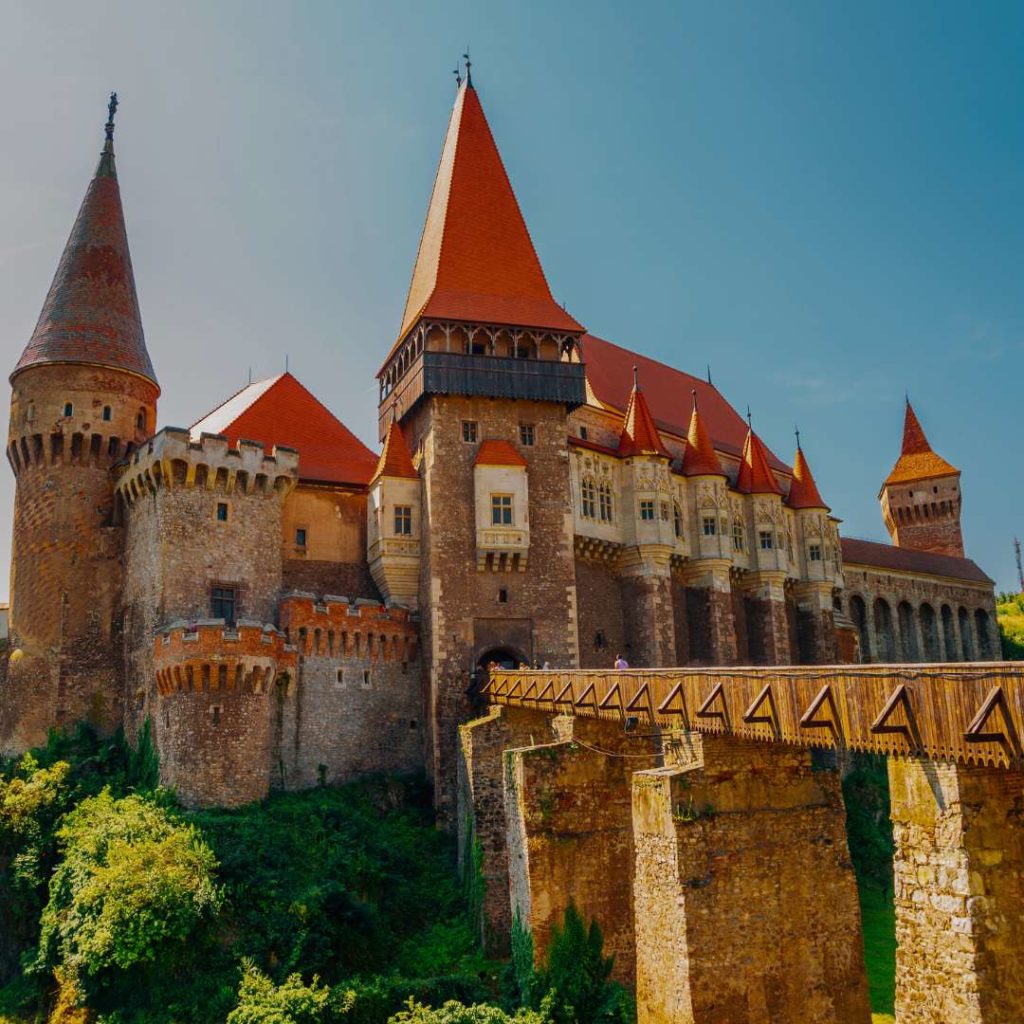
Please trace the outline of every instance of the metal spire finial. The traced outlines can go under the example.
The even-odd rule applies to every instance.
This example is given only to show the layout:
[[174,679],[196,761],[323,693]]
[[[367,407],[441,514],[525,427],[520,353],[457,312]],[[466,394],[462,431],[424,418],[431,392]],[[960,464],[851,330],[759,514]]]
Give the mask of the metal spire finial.
[[693,405],[694,412],[696,412],[698,407],[698,403],[697,390],[695,389],[691,389],[691,393]]
[[746,416],[748,423],[748,429],[752,430],[752,418],[751,409],[748,403],[746,411]]
[[797,445],[798,451],[800,448],[800,433],[799,426],[795,425],[794,429]]
[[712,386],[712,380],[710,364],[709,362],[707,365],[707,383]]
[[638,367],[635,363],[632,368],[633,374],[633,386],[634,390],[638,390]]
[[463,56],[465,62],[466,76],[466,82],[468,87],[472,88],[473,86],[471,74],[471,70],[472,62],[470,58],[470,49],[467,43],[466,51]]
[[105,143],[108,148],[112,146],[114,127],[114,118],[118,105],[118,100],[116,92],[111,92],[108,106],[108,119],[105,125]]
[[457,85],[457,89],[461,87],[462,83],[462,78],[460,66],[458,60],[457,60],[455,69],[453,71]]

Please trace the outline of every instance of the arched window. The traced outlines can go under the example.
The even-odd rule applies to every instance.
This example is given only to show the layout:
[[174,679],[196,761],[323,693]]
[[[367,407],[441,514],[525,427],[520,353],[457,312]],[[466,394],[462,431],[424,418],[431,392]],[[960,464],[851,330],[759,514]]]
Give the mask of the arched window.
[[889,604],[881,597],[875,600],[873,612],[876,643],[879,660],[883,662],[892,662],[896,660],[895,639],[892,614]]
[[980,660],[988,660],[992,658],[992,647],[988,613],[983,609],[977,609],[974,614],[978,648],[978,656]]
[[592,519],[596,518],[595,487],[593,480],[589,478],[584,478],[581,483],[581,514],[584,518]]
[[850,610],[851,616],[857,628],[860,641],[861,657],[862,662],[869,662],[873,659],[868,631],[866,605],[861,595],[853,594],[850,599]]
[[683,538],[683,516],[682,511],[678,503],[673,503],[673,514],[674,534],[676,539],[681,541]]
[[147,428],[147,415],[145,409],[140,409],[137,415],[136,423],[138,431],[145,431]]
[[613,521],[613,502],[611,488],[608,483],[601,483],[599,490],[599,499],[600,521],[609,523]]
[[732,522],[732,538],[733,550],[737,552],[743,552],[745,549],[745,533],[742,520],[738,518],[734,518]]
[[964,607],[960,607],[958,611],[958,622],[960,631],[963,654],[964,661],[973,661],[975,657],[975,653],[970,615]]
[[924,651],[924,657],[927,662],[937,662],[942,660],[940,652],[937,617],[934,609],[929,603],[923,603],[919,610],[919,615]]

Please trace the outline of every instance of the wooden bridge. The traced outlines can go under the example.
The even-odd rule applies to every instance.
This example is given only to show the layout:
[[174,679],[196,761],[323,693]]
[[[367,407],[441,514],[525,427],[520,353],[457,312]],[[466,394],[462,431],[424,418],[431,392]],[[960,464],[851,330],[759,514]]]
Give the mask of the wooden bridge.
[[541,952],[569,899],[601,924],[620,979],[636,985],[638,1024],[869,1024],[857,886],[849,853],[840,774],[809,748],[867,751],[888,755],[896,937],[896,1024],[1016,1024],[1024,1019],[1024,872],[1024,666],[1014,662],[586,671],[497,670],[484,686],[490,712],[460,727],[459,827],[464,861],[479,862],[483,878],[482,933],[494,952],[506,952],[513,919],[525,923]]
[[516,670],[494,672],[483,690],[492,704],[623,722],[627,727],[654,726],[815,747],[837,747],[970,765],[1019,766],[1022,757],[1021,730],[1024,725],[1024,663],[990,663],[923,665],[859,665],[701,669],[598,670],[560,672]]

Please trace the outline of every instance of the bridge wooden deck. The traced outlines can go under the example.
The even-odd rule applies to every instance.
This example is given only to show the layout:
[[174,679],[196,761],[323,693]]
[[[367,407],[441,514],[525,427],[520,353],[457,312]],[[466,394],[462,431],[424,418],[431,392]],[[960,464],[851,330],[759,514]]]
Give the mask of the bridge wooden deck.
[[621,720],[626,726],[657,726],[814,747],[850,749],[976,765],[1019,768],[1022,763],[1021,730],[1024,725],[1024,663],[988,662],[920,665],[862,665],[573,671],[503,670],[493,672],[483,691],[493,704],[527,707],[551,713]]

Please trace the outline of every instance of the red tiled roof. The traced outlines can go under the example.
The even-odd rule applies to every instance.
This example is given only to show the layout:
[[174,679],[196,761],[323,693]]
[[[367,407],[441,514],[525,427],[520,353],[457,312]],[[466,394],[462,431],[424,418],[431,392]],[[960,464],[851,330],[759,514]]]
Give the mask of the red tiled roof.
[[666,457],[670,456],[655,425],[643,393],[634,382],[624,418],[622,430],[619,441],[618,454],[623,457],[638,455],[657,455]]
[[737,477],[737,489],[743,493],[760,494],[781,494],[781,489],[769,465],[767,452],[763,443],[752,429],[748,429]]
[[197,440],[202,432],[225,435],[233,444],[242,439],[262,442],[268,452],[276,445],[291,447],[299,452],[299,474],[301,479],[320,482],[366,485],[374,474],[378,461],[374,453],[353,434],[289,372],[250,384],[191,426],[192,439]]
[[[632,367],[636,365],[645,384],[644,393],[655,423],[662,432],[685,438],[688,432],[691,393],[696,390],[703,420],[716,450],[739,457],[743,447],[747,424],[714,386],[699,378],[587,333],[583,341],[583,359],[590,390],[599,403],[624,413],[628,403]],[[777,471],[788,474],[790,468],[769,451],[769,464]]]
[[959,475],[959,471],[944,459],[932,450],[913,408],[908,399],[905,409],[905,421],[901,454],[894,467],[885,481],[886,485],[954,475]]
[[111,142],[107,143],[82,203],[34,331],[11,376],[30,366],[53,363],[85,363],[118,368],[136,373],[156,383],[156,378],[145,344]]
[[392,420],[373,478],[383,476],[395,478],[405,478],[418,479],[418,474],[414,466],[404,434],[397,420]]
[[527,461],[507,440],[483,440],[474,460],[474,465],[488,465],[527,466]]
[[872,568],[948,577],[966,581],[991,585],[993,581],[981,570],[973,560],[935,553],[919,551],[882,543],[850,538],[841,538],[842,557],[845,564],[867,566]]
[[687,443],[682,457],[681,468],[684,475],[689,476],[712,475],[725,475],[720,462],[698,409],[695,395],[687,437]]
[[620,455],[618,450],[588,439],[581,438],[577,436],[571,435],[568,439],[568,444],[573,447],[578,447],[616,457]]
[[420,316],[468,321],[534,327],[576,332],[583,328],[554,301],[475,89],[467,83],[459,89],[451,116],[422,233],[398,340],[403,339]]
[[829,506],[823,501],[801,447],[798,445],[793,466],[793,473],[791,486],[786,500],[789,507],[796,509],[804,509],[819,508],[828,510]]

